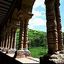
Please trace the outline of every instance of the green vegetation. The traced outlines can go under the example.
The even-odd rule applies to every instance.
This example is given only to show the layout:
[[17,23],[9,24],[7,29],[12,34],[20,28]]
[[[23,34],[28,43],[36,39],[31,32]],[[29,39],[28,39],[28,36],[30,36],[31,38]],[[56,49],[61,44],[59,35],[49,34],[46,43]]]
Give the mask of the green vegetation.
[[48,50],[47,47],[47,41],[46,36],[46,32],[38,31],[30,29],[28,31],[29,44],[29,49],[31,53],[32,56],[34,57],[38,57],[38,58],[46,54]]
[[44,32],[34,30],[30,29],[29,28],[28,33],[29,43],[29,47],[34,47],[45,46],[46,48],[47,42],[46,37],[46,33]]
[[40,58],[40,57],[45,55],[47,53],[48,49],[44,47],[35,47],[33,48],[29,48],[29,49],[31,53],[32,57]]
[[19,49],[19,31],[21,30],[17,29],[16,32],[16,49]]
[[[34,57],[38,57],[38,58],[46,54],[48,49],[47,50],[47,45],[46,32],[38,31],[30,29],[28,29],[28,33],[29,45],[29,49],[31,53],[32,56]],[[19,31],[21,30],[17,29],[16,33],[16,37],[17,49],[19,49]]]

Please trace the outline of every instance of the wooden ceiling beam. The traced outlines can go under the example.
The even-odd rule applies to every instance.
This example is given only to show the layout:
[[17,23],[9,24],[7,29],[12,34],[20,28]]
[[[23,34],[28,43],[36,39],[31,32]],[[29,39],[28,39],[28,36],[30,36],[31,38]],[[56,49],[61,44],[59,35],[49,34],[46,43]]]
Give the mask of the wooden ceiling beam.
[[14,0],[7,0],[7,2],[12,2]]
[[7,5],[5,5],[1,3],[0,4],[1,7],[9,8],[9,6]]
[[4,6],[0,6],[0,8],[10,9],[9,8],[9,7]]
[[8,5],[11,5],[11,2],[7,1],[8,0],[4,1],[6,0],[1,0],[0,3],[10,6]]
[[8,10],[2,9],[0,7],[0,11],[3,11],[8,12]]
[[7,15],[5,14],[0,14],[0,17]]
[[0,6],[0,10],[8,11],[9,10],[1,7]]
[[0,11],[0,13],[6,13],[8,12],[2,11]]

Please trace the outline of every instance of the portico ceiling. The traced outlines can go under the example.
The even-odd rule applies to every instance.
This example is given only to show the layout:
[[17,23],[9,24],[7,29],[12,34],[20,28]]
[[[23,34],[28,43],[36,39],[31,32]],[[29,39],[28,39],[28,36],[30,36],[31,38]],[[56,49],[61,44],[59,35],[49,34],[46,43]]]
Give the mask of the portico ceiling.
[[13,5],[13,2],[14,4],[15,0],[0,0],[0,28],[3,24],[4,23],[5,25],[5,21],[8,19],[10,12],[11,14],[11,9]]
[[3,25],[7,23],[7,19],[11,16],[16,6],[17,9],[18,7],[18,10],[23,9],[21,10],[25,10],[29,12],[32,12],[32,7],[35,0],[0,0],[0,29],[1,29]]

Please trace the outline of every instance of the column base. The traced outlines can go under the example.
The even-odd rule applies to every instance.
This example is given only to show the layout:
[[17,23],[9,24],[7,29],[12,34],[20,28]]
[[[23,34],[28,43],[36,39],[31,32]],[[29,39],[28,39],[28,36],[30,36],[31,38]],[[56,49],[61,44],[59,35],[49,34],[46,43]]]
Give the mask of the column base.
[[64,51],[59,51],[55,52],[55,53],[51,55],[49,54],[44,55],[46,56],[40,57],[40,64],[49,64],[47,63],[52,64],[64,64]]
[[24,49],[25,54],[26,58],[27,56],[31,56],[31,52],[27,49]]
[[1,46],[0,49],[1,51]]
[[18,50],[16,53],[16,58],[23,58],[29,56],[31,56],[31,54],[29,50]]
[[3,48],[2,51],[4,53],[8,53],[8,48]]
[[17,49],[9,49],[8,52],[10,54],[15,54],[16,50]]
[[2,47],[0,47],[0,51],[2,51]]
[[1,49],[2,53],[4,50],[3,46]]

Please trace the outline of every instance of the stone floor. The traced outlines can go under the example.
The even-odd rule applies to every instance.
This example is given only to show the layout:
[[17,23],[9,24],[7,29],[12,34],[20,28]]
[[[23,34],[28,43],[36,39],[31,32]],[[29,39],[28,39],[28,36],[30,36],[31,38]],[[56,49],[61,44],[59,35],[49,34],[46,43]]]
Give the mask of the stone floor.
[[[8,62],[9,61],[9,62],[14,62],[14,63],[10,63],[10,64],[18,64],[17,62],[19,62],[19,64],[25,64],[26,63],[26,64],[64,64],[64,51],[57,51],[57,52],[55,52],[56,53],[50,56],[50,55],[46,55],[39,60],[38,58],[33,58],[33,57],[27,57],[26,58],[24,57],[24,58],[15,58],[15,59],[13,58],[14,57],[14,54],[5,54],[5,52],[4,52],[0,54],[0,64],[3,64],[3,63],[1,63],[2,62],[4,61],[4,64],[7,64],[7,63],[5,63],[5,62]],[[10,56],[11,60],[8,59]],[[8,58],[7,58],[8,55]],[[15,62],[16,62],[16,63]],[[42,63],[41,62],[42,62]],[[9,63],[8,64],[9,64]]]
[[[40,64],[38,63],[40,62],[38,58],[29,57],[23,58],[15,58],[14,60],[13,56],[14,58],[14,54],[5,54],[4,52],[0,54],[0,64]],[[4,60],[4,63],[3,62]],[[9,63],[9,62],[10,62],[11,63]],[[14,62],[15,62],[16,63],[14,63]]]
[[53,61],[56,63],[60,64],[64,64],[64,51],[58,51],[54,54],[50,56],[52,57],[48,60]]
[[0,64],[24,64],[20,62],[11,57],[10,57],[7,55],[1,52],[0,53]]
[[[39,64],[40,62],[38,58],[28,57],[24,58],[16,58],[16,60],[24,64],[26,63],[29,64]],[[14,54],[5,54],[11,57],[14,57]]]
[[24,64],[26,63],[27,64],[39,64],[39,59],[31,57],[26,57],[28,58],[16,58],[16,60]]

